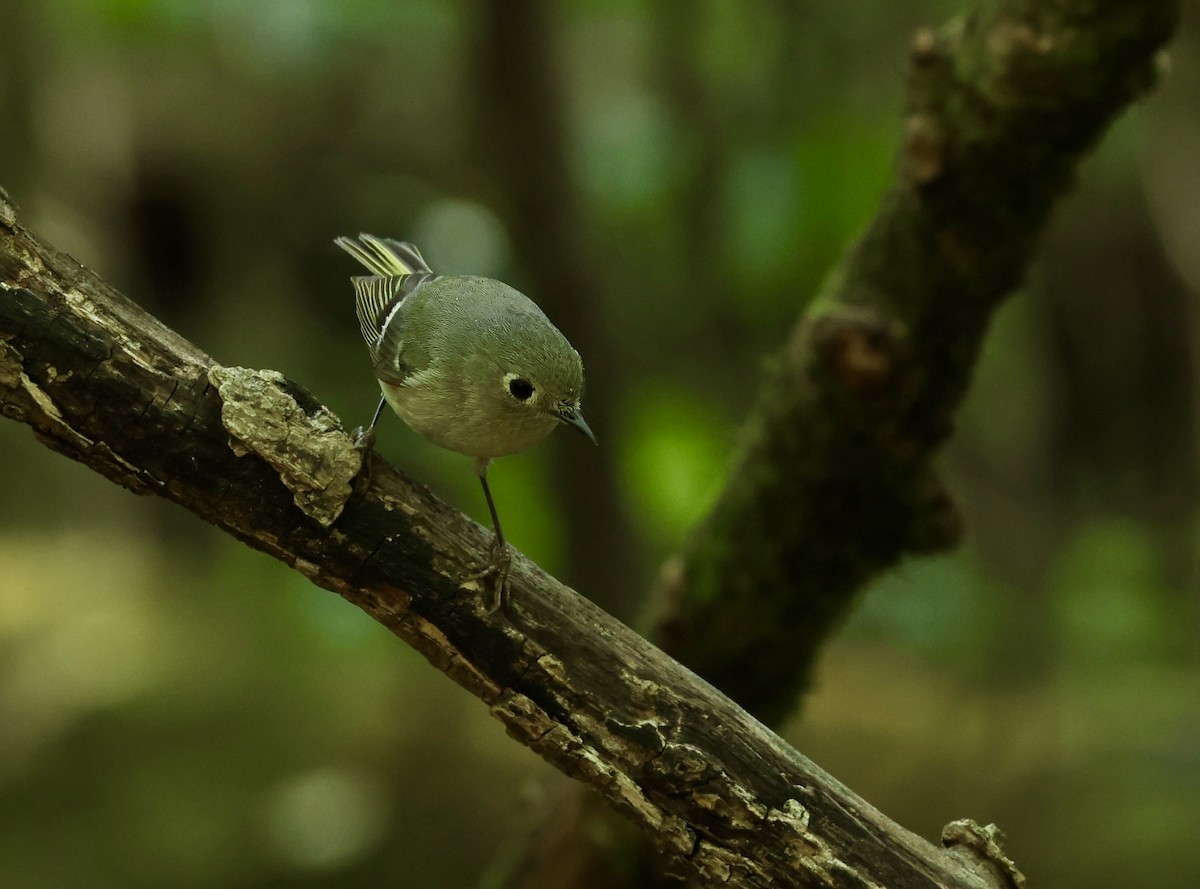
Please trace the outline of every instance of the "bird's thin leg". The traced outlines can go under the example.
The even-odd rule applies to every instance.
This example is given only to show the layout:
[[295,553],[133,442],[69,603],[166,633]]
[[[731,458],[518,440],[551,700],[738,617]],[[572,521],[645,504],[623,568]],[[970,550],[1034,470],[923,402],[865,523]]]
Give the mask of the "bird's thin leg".
[[369,427],[365,429],[359,426],[351,433],[355,446],[364,451],[364,456],[372,450],[375,442],[375,428],[386,404],[386,397],[381,396],[381,398]]
[[486,473],[480,477],[482,486],[489,509],[494,527],[496,543],[502,547],[507,546],[487,480]]
[[504,537],[499,518],[487,480],[487,461],[479,461],[476,466],[493,524],[495,535],[488,564],[480,571],[467,579],[474,580],[482,580],[489,577],[493,579],[494,599],[488,610],[490,614],[501,608],[507,610],[509,598],[509,573],[511,565],[511,552]]

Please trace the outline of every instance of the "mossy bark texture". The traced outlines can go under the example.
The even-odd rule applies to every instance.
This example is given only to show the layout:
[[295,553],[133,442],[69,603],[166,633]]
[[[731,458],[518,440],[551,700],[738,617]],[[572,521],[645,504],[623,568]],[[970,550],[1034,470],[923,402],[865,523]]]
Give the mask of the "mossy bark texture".
[[907,109],[896,180],[873,221],[831,274],[776,360],[746,429],[739,458],[719,501],[680,556],[664,570],[657,638],[667,650],[771,725],[792,711],[821,643],[844,615],[865,583],[909,554],[943,550],[959,540],[960,520],[932,465],[938,448],[948,438],[991,317],[1025,275],[1054,203],[1070,189],[1075,168],[1117,116],[1154,83],[1179,7],[1169,0],[1066,0],[1027,2],[994,3],[937,31],[920,31],[912,41]]

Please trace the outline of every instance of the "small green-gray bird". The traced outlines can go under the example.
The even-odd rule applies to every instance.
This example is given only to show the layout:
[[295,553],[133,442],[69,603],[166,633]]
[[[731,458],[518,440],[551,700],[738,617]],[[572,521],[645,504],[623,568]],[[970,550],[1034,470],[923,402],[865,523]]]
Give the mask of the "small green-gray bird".
[[507,605],[510,556],[486,476],[491,459],[524,451],[543,439],[561,422],[570,425],[597,442],[580,411],[584,372],[579,354],[533,301],[505,283],[485,277],[434,274],[414,245],[362,233],[357,238],[337,237],[335,243],[361,263],[371,274],[352,278],[360,327],[383,395],[367,431],[356,430],[357,443],[369,452],[374,443],[376,425],[386,403],[417,433],[438,446],[473,457],[496,533],[487,565],[467,580],[492,579],[495,598],[491,610]]

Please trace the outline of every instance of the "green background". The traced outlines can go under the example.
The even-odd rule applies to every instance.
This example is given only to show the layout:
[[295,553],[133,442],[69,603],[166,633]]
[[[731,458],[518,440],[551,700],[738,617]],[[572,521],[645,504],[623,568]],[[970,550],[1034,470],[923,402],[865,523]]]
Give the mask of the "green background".
[[[20,207],[22,222],[99,273],[225,364],[276,368],[306,387],[352,426],[368,420],[377,398],[346,280],[356,270],[331,239],[361,230],[415,240],[436,270],[500,276],[536,298],[585,354],[587,412],[604,450],[565,433],[490,473],[506,530],[516,547],[626,619],[634,621],[657,568],[712,501],[767,359],[888,185],[901,132],[906,52],[913,30],[969,8],[958,3],[593,0],[552,6],[550,45],[573,212],[565,216],[592,294],[537,292],[532,237],[512,224],[516,195],[538,184],[499,181],[489,121],[504,110],[480,69],[491,20],[482,2],[265,0],[0,0],[0,181]],[[970,528],[960,552],[911,562],[876,583],[821,659],[813,692],[784,734],[808,755],[900,823],[933,840],[954,817],[998,822],[1031,885],[1193,887],[1200,883],[1200,615],[1197,532],[1200,462],[1196,410],[1200,248],[1200,7],[1189,2],[1164,83],[1111,131],[1057,216],[1026,286],[998,316],[942,466]],[[40,446],[26,426],[0,422],[0,887],[471,886],[493,883],[565,780],[505,735],[480,705],[350,605],[166,503],[133,496]],[[424,444],[389,414],[379,431],[382,455],[482,522],[488,515],[468,460]]]

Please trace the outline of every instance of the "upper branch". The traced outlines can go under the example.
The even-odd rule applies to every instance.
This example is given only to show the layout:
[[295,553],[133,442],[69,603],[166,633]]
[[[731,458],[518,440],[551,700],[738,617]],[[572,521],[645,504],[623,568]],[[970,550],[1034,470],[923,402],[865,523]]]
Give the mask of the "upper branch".
[[658,632],[664,647],[768,723],[789,713],[818,648],[866,581],[906,555],[943,549],[958,540],[960,519],[932,469],[933,457],[950,432],[989,321],[1001,302],[1023,278],[1054,202],[1067,191],[1078,163],[1122,110],[1155,82],[1158,54],[1179,16],[1176,0],[1005,0],[948,25],[938,33],[920,31],[913,42],[907,115],[897,181],[866,231],[835,268],[778,359],[745,431],[740,459],[713,511],[663,576],[667,603]]

